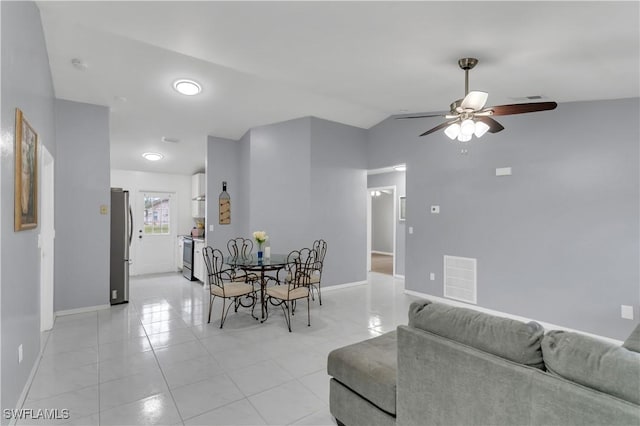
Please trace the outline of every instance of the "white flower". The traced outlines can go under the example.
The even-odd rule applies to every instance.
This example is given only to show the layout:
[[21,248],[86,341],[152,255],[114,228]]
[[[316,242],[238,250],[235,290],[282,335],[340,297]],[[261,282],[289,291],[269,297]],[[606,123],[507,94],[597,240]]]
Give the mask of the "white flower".
[[269,238],[265,231],[256,231],[252,233],[255,240],[258,244],[262,244],[266,242],[268,239]]

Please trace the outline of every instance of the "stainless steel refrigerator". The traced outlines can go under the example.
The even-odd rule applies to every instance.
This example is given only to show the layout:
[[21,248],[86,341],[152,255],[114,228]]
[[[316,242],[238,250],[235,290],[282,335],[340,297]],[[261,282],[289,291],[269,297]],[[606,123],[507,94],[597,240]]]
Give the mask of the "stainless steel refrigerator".
[[110,249],[110,303],[113,304],[127,303],[129,298],[129,256],[133,230],[132,221],[132,213],[129,201],[129,192],[120,188],[111,188],[111,226]]

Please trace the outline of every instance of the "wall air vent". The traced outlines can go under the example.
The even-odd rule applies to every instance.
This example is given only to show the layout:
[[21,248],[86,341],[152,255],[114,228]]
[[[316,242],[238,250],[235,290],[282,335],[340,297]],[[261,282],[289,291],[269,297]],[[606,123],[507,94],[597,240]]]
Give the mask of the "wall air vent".
[[444,295],[445,297],[473,304],[477,304],[477,259],[473,258],[450,256],[444,255]]

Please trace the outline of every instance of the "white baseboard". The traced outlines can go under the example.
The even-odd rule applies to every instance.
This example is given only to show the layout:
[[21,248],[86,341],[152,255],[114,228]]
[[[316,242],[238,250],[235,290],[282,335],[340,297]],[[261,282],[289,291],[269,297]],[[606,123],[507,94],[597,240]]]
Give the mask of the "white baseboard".
[[[45,342],[41,344],[40,350],[19,398],[16,405],[16,409],[18,410],[22,408],[26,399],[27,395],[39,366],[42,356],[50,335],[49,333]],[[55,311],[55,317],[95,311],[109,309],[111,305],[106,304],[104,305],[99,305],[81,308],[59,311]],[[12,419],[8,422],[10,426],[15,426],[17,419]],[[46,332],[50,333],[50,331]]]
[[622,341],[603,336],[598,335],[554,324],[540,321],[533,318],[527,318],[477,306],[470,304],[440,297],[405,289],[404,293],[414,296],[453,306],[471,309],[492,315],[516,320],[524,322],[535,321],[544,327],[545,331],[554,330],[560,330],[578,333],[609,342],[616,345],[622,345]]
[[[28,377],[24,387],[16,404],[16,410],[22,409],[24,405],[27,395],[39,366],[45,348],[47,344],[48,340],[50,336],[50,331],[43,332],[48,334],[44,342],[41,342],[39,353],[36,359]],[[11,426],[15,426],[18,418],[13,418],[7,423]]]
[[99,305],[80,308],[67,310],[57,311],[55,313],[55,317],[62,316],[77,314],[82,313],[91,312],[101,310],[108,309],[112,306],[109,304],[105,304],[103,305]]
[[384,255],[393,256],[393,253],[380,251],[372,250],[371,249],[371,253],[374,254],[379,254]]
[[328,286],[322,286],[322,290],[323,292],[328,291],[341,289],[358,286],[368,284],[368,280],[364,280],[366,281],[361,281]]
[[404,275],[396,274],[395,273],[394,278],[401,279],[403,279],[404,281],[405,277]]

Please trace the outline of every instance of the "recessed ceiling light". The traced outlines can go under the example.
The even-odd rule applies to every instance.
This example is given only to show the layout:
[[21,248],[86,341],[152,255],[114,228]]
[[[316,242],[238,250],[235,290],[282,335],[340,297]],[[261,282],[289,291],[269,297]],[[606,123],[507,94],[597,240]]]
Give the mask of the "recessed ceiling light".
[[406,171],[406,165],[402,164],[403,165],[398,165],[393,167],[395,171]]
[[200,85],[196,82],[192,80],[186,79],[181,79],[174,81],[173,86],[175,90],[184,95],[191,96],[196,95],[200,93],[202,89]]
[[164,157],[162,154],[154,152],[146,152],[142,154],[143,157],[149,161],[156,161],[160,160]]

